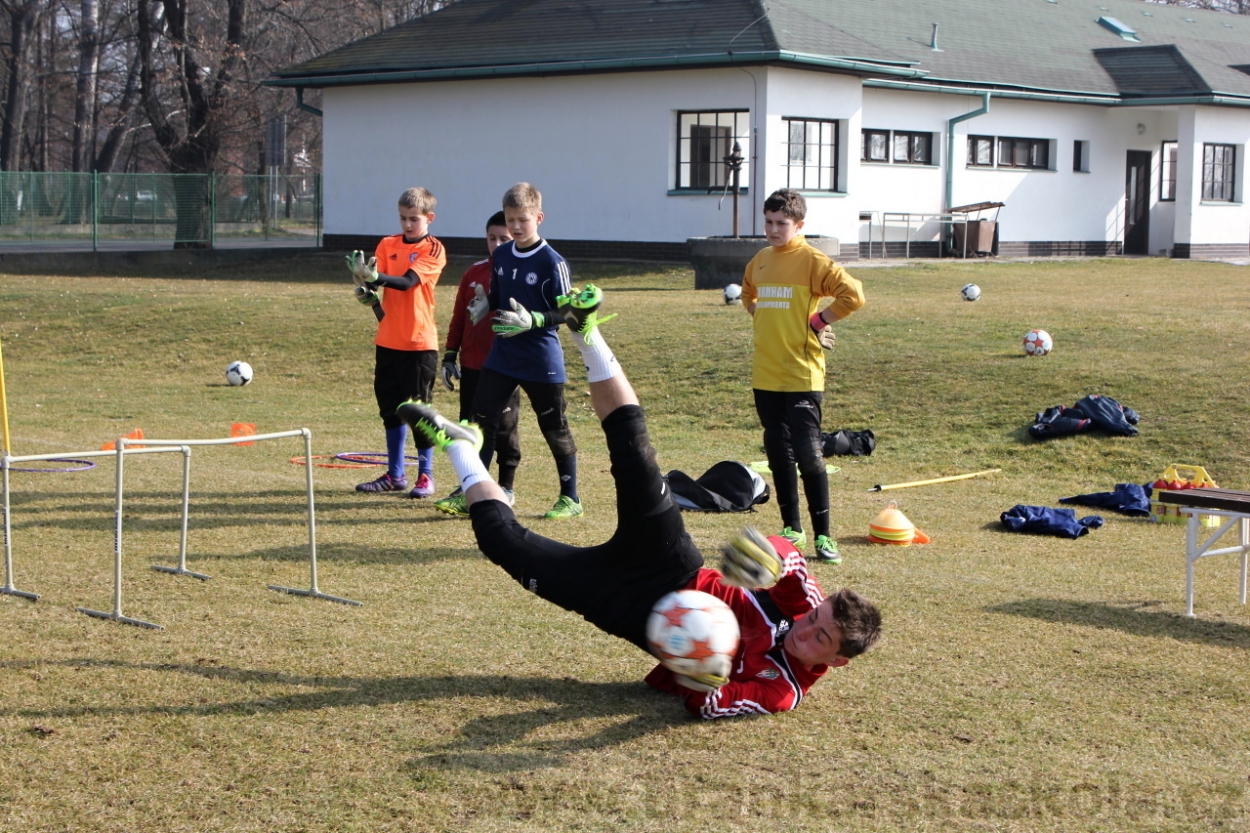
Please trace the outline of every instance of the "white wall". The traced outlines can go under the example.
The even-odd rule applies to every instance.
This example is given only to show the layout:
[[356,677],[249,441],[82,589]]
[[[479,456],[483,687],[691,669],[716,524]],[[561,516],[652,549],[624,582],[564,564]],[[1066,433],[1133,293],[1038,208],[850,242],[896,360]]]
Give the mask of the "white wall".
[[[1250,236],[1250,208],[1246,204],[1245,178],[1247,170],[1245,165],[1247,146],[1250,141],[1250,118],[1243,109],[1200,106],[1181,107],[1179,126],[1178,192],[1176,222],[1178,241],[1195,244],[1232,243],[1245,243]],[[1203,149],[1204,143],[1232,144],[1236,146],[1237,186],[1233,203],[1201,201]]]
[[[752,109],[763,88],[740,69],[610,74],[558,78],[478,80],[326,89],[324,96],[325,229],[328,234],[385,234],[398,232],[395,202],[406,186],[425,185],[438,198],[434,235],[481,236],[486,218],[499,208],[503,193],[517,181],[532,181],[543,193],[546,219],[541,229],[545,237],[598,240],[681,241],[693,236],[730,234],[732,230],[732,202],[713,195],[667,196],[674,180],[677,110]],[[751,217],[750,196],[740,206],[743,219]]]

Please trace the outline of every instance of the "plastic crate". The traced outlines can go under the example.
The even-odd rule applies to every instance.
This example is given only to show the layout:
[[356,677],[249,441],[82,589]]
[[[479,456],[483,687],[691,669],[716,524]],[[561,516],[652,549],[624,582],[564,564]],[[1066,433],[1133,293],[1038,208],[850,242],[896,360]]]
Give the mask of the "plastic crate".
[[[1168,466],[1153,486],[1151,500],[1151,519],[1160,523],[1183,524],[1187,522],[1188,516],[1182,511],[1183,505],[1162,502],[1157,498],[1162,491],[1180,491],[1197,488],[1219,488],[1215,482],[1201,466],[1174,464]],[[1220,517],[1212,515],[1199,515],[1199,525],[1210,528],[1218,525]],[[1160,481],[1171,484],[1174,488],[1164,489],[1159,486]]]

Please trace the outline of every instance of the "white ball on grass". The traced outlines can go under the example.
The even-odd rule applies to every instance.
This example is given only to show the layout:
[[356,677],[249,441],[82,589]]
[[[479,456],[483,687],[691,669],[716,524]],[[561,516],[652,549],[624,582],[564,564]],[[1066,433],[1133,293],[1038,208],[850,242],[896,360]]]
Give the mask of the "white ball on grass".
[[241,386],[249,384],[252,381],[254,374],[252,367],[247,362],[241,361],[233,361],[226,367],[226,378],[228,383],[232,386]]

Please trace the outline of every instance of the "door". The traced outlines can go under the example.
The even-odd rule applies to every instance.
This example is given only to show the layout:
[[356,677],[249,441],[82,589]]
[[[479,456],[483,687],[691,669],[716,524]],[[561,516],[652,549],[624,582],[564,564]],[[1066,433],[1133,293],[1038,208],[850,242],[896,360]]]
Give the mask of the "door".
[[1122,254],[1148,255],[1149,237],[1149,213],[1151,152],[1130,150],[1127,154],[1126,175],[1124,240]]

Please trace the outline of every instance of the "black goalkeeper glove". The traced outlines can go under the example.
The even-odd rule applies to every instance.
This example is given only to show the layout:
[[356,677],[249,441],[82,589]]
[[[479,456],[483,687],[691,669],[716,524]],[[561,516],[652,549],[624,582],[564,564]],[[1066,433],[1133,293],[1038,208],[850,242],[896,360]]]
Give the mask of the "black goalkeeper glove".
[[454,380],[461,380],[461,373],[456,363],[457,355],[457,351],[453,350],[447,350],[443,357],[441,369],[441,379],[444,386],[450,391],[455,391]]

